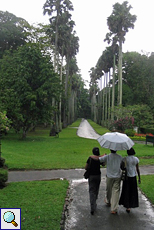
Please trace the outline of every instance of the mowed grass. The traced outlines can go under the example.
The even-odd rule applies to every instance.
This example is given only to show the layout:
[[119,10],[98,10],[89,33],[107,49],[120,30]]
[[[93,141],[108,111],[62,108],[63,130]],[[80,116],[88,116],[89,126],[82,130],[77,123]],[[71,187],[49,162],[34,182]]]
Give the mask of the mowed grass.
[[139,184],[139,187],[143,193],[153,205],[154,203],[154,175],[141,175],[141,184]]
[[[80,124],[81,118],[71,125],[64,129],[59,134],[59,138],[49,136],[49,132],[50,128],[40,127],[36,128],[35,132],[29,132],[27,137],[24,141],[20,138],[19,134],[10,133],[2,138],[2,157],[5,158],[7,165],[9,169],[13,170],[46,169],[54,169],[83,168],[88,156],[92,154],[92,148],[96,146],[100,148],[100,153],[102,154],[111,152],[107,149],[101,148],[97,140],[82,138],[77,136],[77,129]],[[152,144],[147,145],[138,143],[133,146],[136,151],[136,155],[140,160],[140,165],[154,164],[154,148]],[[101,135],[109,131],[108,130],[90,120],[88,120],[95,130],[95,131]],[[123,156],[127,155],[126,151],[119,151],[117,152]]]
[[45,128],[41,127],[36,128],[35,132],[29,132],[27,138],[23,141],[18,134],[10,133],[2,139],[2,157],[4,157],[9,168],[10,169],[19,169],[23,170],[28,169],[56,169],[79,168],[83,168],[86,160],[89,155],[92,154],[92,148],[95,146],[99,146],[99,143],[95,140],[83,138],[78,137],[76,133],[77,133],[77,129],[80,124],[81,120],[79,118],[76,122],[64,129],[59,134],[59,138],[49,136],[49,128]]
[[60,222],[66,195],[66,192],[68,188],[68,181],[64,180],[55,180],[53,181],[41,181],[23,182],[9,183],[8,186],[0,190],[0,207],[8,209],[11,208],[21,208],[21,230],[32,230],[36,229],[40,230],[41,229],[60,230]]

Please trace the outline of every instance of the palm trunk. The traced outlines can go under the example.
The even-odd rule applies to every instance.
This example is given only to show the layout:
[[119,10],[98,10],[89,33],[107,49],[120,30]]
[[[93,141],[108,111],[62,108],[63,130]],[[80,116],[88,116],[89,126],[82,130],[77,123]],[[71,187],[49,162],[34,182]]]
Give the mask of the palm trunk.
[[114,111],[115,97],[115,56],[114,54],[113,67],[113,73],[112,88],[112,107],[111,120],[114,120]]
[[110,120],[111,116],[111,105],[110,92],[110,79],[111,75],[110,74],[110,69],[109,71],[109,88],[108,92],[109,90],[108,94],[109,92],[108,99],[108,120]]
[[[63,130],[62,129],[62,123],[61,125],[62,118],[61,114],[62,114],[61,108],[62,102],[62,97],[60,93],[59,107],[59,131]],[[63,55],[62,57],[61,63],[60,76],[60,85],[62,85],[62,75],[63,61]]]
[[120,39],[119,44],[119,105],[122,105],[122,39]]
[[108,107],[107,106],[108,102],[107,97],[108,93],[107,90],[108,92],[107,85],[108,73],[105,73],[106,81],[106,88],[105,92],[106,96],[105,111],[105,124],[107,124],[107,109]]

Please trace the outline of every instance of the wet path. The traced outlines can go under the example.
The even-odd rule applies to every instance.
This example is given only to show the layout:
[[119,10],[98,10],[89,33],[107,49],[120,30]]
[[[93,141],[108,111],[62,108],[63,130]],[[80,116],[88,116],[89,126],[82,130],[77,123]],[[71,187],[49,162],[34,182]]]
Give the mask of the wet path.
[[[71,169],[67,170],[41,170],[23,171],[9,171],[8,174],[8,182],[14,182],[27,181],[40,180],[44,180],[61,179],[67,179],[71,181],[72,180],[79,180],[83,179],[83,177],[84,169]],[[141,175],[154,174],[154,166],[140,166],[140,169]],[[106,168],[102,168],[101,171],[102,171],[102,175],[105,175],[106,173]]]
[[66,221],[65,226],[65,230],[95,230],[93,229],[102,230],[123,230],[121,229],[130,230],[154,230],[154,210],[153,208],[146,198],[142,195],[139,190],[139,197],[140,207],[135,209],[131,210],[130,214],[126,213],[125,209],[121,206],[119,207],[117,216],[110,214],[110,208],[104,204],[105,188],[105,177],[102,177],[101,188],[100,186],[100,191],[97,203],[97,210],[93,217],[90,213],[89,199],[88,190],[88,185],[87,181],[83,180],[72,180],[71,185],[71,192],[70,201],[71,199],[69,210],[69,216]]
[[[58,170],[28,171],[10,171],[9,174],[8,182],[24,181],[41,180],[61,179],[64,178],[68,179],[70,182],[70,188],[69,205],[68,207],[69,211],[69,215],[65,223],[65,230],[95,230],[93,229],[102,230],[119,230],[123,229],[128,230],[150,230],[154,229],[154,209],[151,205],[149,201],[139,192],[139,199],[140,207],[132,210],[130,214],[127,214],[122,206],[120,206],[118,211],[118,215],[115,216],[110,214],[110,208],[104,204],[105,188],[105,181],[106,169],[102,167],[101,171],[102,175],[101,182],[100,191],[97,203],[97,210],[94,216],[91,216],[90,211],[89,201],[88,184],[87,180],[83,179],[83,175],[84,171],[83,169]],[[142,175],[150,174],[154,174],[154,166],[141,166],[140,169]]]

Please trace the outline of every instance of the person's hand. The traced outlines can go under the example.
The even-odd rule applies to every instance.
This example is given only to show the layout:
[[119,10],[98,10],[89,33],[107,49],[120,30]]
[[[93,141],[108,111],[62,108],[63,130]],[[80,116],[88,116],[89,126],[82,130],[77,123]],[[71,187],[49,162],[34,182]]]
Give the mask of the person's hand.
[[141,184],[141,180],[139,179],[138,178],[138,183]]
[[106,153],[105,154],[98,156],[100,157],[104,157],[102,156],[108,155]]

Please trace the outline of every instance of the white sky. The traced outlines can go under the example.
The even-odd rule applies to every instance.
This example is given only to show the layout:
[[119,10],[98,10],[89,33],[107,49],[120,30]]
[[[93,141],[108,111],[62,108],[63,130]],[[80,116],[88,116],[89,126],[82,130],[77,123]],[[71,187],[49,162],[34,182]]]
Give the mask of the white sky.
[[[118,2],[123,4],[124,0],[106,0],[108,1],[100,0],[71,0],[74,7],[74,12],[72,12],[72,19],[75,21],[76,25],[75,29],[80,40],[79,43],[80,46],[78,55],[77,56],[78,66],[81,70],[82,78],[89,81],[89,76],[88,72],[90,68],[95,67],[97,61],[105,49],[108,45],[104,41],[107,32],[109,32],[107,25],[107,19],[111,14],[113,9],[112,5]],[[153,27],[154,19],[154,0],[128,0],[129,4],[133,7],[130,12],[138,17],[135,23],[135,29],[130,29],[126,36],[126,40],[123,46],[123,52],[131,51],[135,51],[140,52],[143,50],[145,52],[154,52],[154,31]],[[0,11],[7,11],[14,14],[18,17],[21,17],[28,21],[30,24],[35,23],[48,23],[48,16],[43,16],[43,10],[42,8],[46,0],[0,0]]]

